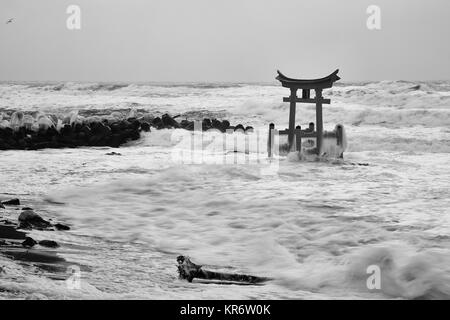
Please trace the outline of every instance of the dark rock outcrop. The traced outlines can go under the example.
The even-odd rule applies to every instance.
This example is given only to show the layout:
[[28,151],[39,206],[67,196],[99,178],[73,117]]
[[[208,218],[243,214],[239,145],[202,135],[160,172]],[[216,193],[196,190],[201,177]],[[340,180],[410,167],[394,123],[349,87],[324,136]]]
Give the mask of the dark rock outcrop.
[[30,248],[37,244],[37,242],[33,239],[30,237],[26,237],[24,241],[22,242],[22,246],[28,248]]
[[51,223],[50,222],[45,220],[37,214],[32,210],[23,210],[19,216],[18,221],[19,219],[19,228],[22,229],[30,229],[34,228],[39,229],[45,229],[51,227]]
[[1,202],[2,205],[4,206],[4,205],[8,206],[13,205],[15,206],[20,205],[20,200],[16,198],[14,199],[13,199]]
[[37,243],[41,246],[52,248],[56,248],[59,247],[58,243],[54,241],[50,240],[42,240]]
[[70,227],[59,223],[57,223],[53,226],[58,230],[62,230],[67,231],[65,230],[70,230]]

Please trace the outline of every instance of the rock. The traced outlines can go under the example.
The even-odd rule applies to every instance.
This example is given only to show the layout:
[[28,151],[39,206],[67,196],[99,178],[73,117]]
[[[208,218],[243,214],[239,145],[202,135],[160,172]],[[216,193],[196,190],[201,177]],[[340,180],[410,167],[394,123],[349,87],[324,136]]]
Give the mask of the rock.
[[38,243],[33,239],[30,237],[26,237],[24,241],[22,242],[22,246],[25,247],[31,248],[32,247]]
[[0,224],[0,238],[6,239],[23,240],[26,238],[26,234],[24,232],[20,231],[17,230],[15,226],[9,225],[4,225]]
[[252,126],[248,126],[245,128],[245,132],[248,133],[254,132],[254,128]]
[[58,230],[70,230],[70,227],[59,223],[55,224],[54,227]]
[[1,202],[0,204],[0,208],[5,208],[3,204]]
[[158,129],[161,129],[164,125],[160,117],[155,117],[152,122],[152,125]]
[[230,126],[230,122],[227,120],[223,120],[222,123],[222,128],[225,132]]
[[54,241],[50,240],[41,240],[43,241],[39,241],[38,244],[42,246],[51,248],[55,248],[59,247],[58,243]]
[[234,131],[237,132],[243,132],[241,133],[245,132],[245,129],[243,125],[242,124],[238,124],[235,128]]
[[14,199],[13,199],[1,202],[4,205],[20,205],[20,200],[16,198]]
[[32,208],[28,207],[23,207],[22,210],[34,210]]
[[169,127],[179,128],[180,127],[179,123],[167,114],[164,114],[161,119],[164,126]]
[[204,120],[203,118],[202,125],[202,130],[205,131],[211,128],[212,126],[211,120],[207,118],[205,118]]
[[140,126],[143,131],[147,132],[151,131],[150,129],[150,125],[149,123],[144,121],[145,122],[142,122]]
[[18,218],[19,222],[19,228],[28,229],[34,228],[43,229],[47,228],[51,226],[51,223],[45,220],[37,214],[32,210],[26,210],[22,211]]
[[184,129],[191,131],[193,131],[195,129],[195,125],[193,121],[187,121],[187,123],[185,123],[185,125]]
[[114,152],[110,152],[105,154],[106,155],[116,155],[121,156],[121,153]]
[[222,124],[219,120],[215,119],[214,118],[211,122],[212,128],[217,129],[223,131]]

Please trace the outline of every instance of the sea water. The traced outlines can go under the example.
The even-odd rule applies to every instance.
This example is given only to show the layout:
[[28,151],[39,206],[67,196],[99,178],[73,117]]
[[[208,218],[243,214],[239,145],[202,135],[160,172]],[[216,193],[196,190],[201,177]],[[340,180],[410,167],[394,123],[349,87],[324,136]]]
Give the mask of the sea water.
[[[130,84],[124,83],[0,83],[0,114],[17,110],[62,115],[78,112],[86,117],[107,115],[113,112],[181,115],[180,119],[218,118],[253,126],[256,133],[232,135],[237,143],[224,145],[218,133],[205,133],[190,157],[180,156],[180,149],[189,155],[193,133],[179,129],[153,131],[118,149],[98,147],[31,151],[0,151],[0,199],[16,197],[41,215],[71,225],[68,232],[31,232],[33,238],[56,240],[61,246],[57,251],[77,273],[78,286],[73,286],[41,269],[0,256],[0,298],[74,298],[223,299],[450,298],[450,82],[422,82],[384,81],[339,84],[323,93],[333,103],[324,106],[324,128],[331,131],[338,122],[346,127],[348,147],[343,160],[305,161],[292,156],[267,159],[267,126],[273,121],[279,129],[287,127],[289,105],[281,102],[288,90],[274,83],[259,84],[229,83]],[[177,255],[186,255],[206,269],[266,276],[275,279],[263,286],[247,286],[189,283],[177,278],[176,259]],[[315,119],[315,105],[300,105],[297,114],[297,123],[305,127]],[[378,290],[367,287],[368,265],[380,267],[381,286]],[[121,155],[105,155],[113,150]]]

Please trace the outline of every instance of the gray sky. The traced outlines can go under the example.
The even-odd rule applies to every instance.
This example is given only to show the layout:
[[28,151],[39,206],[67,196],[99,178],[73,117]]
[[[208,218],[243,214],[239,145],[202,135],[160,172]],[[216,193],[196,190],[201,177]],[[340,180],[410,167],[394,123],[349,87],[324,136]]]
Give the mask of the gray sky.
[[[450,0],[344,0],[156,0],[0,0],[0,80],[143,81],[272,81],[278,68],[289,76],[311,78],[324,76],[339,67],[342,79],[348,81],[393,79],[416,80],[450,79]],[[81,6],[81,30],[71,31],[66,28],[66,9],[71,3]],[[366,9],[371,3],[381,7],[381,30],[371,31],[366,28]],[[4,24],[11,17],[16,18],[12,24]]]

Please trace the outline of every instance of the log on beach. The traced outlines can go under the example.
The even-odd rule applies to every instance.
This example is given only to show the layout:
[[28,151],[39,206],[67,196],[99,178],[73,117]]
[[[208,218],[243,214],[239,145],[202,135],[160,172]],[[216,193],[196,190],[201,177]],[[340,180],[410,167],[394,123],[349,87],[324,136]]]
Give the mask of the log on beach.
[[270,278],[249,275],[228,273],[217,272],[213,271],[203,270],[201,265],[197,265],[190,261],[189,257],[183,256],[177,256],[179,278],[191,282],[195,279],[207,280],[207,282],[219,284],[230,284],[251,285],[255,285],[262,284],[273,279]]

